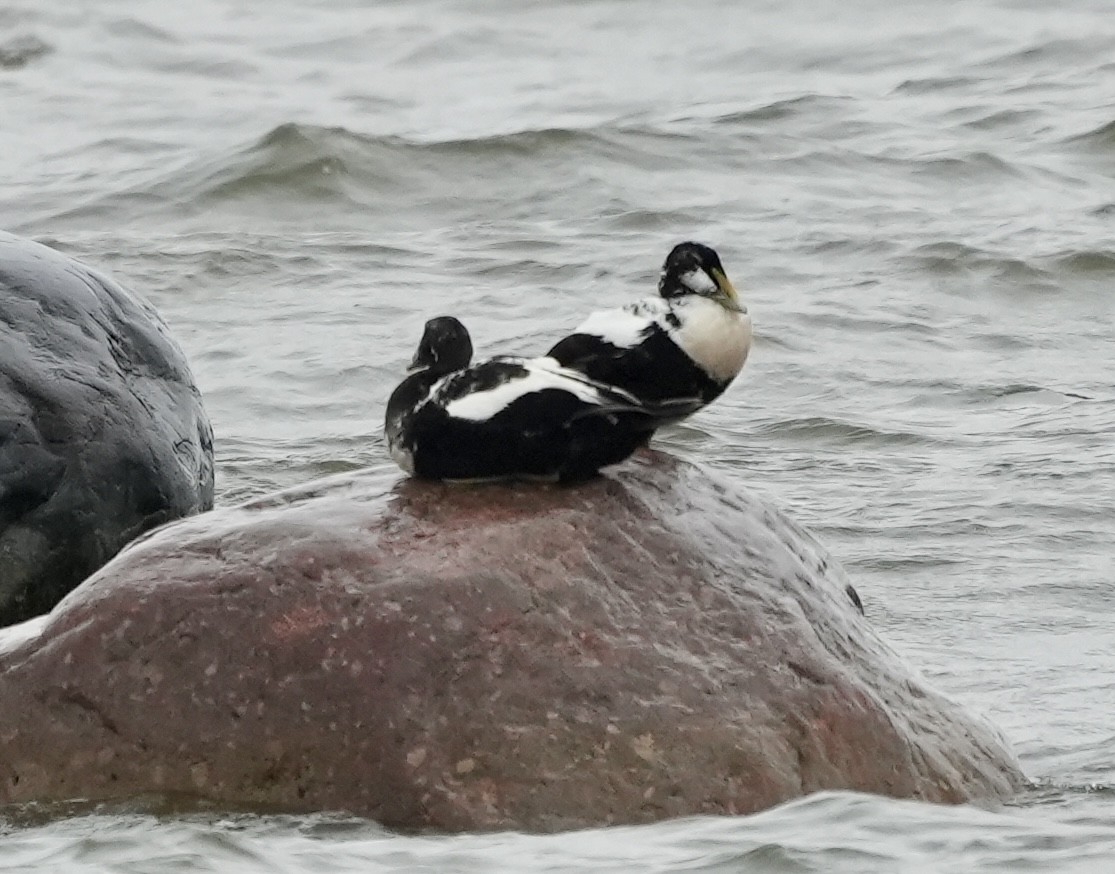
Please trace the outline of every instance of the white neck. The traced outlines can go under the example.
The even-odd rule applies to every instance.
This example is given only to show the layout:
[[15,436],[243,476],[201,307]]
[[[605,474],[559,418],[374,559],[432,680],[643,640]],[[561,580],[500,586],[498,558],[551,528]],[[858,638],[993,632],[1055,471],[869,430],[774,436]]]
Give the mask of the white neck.
[[751,319],[746,311],[734,312],[707,298],[692,296],[674,304],[682,316],[682,326],[674,332],[679,345],[711,378],[720,383],[730,382],[741,370],[748,356],[752,341]]

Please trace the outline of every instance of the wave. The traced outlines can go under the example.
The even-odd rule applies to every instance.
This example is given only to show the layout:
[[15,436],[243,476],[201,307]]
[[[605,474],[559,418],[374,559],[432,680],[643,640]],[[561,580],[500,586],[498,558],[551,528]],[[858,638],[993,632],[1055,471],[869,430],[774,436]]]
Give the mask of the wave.
[[1079,144],[1099,150],[1107,151],[1115,148],[1115,119],[1088,131],[1068,137],[1064,142],[1072,144]]
[[[678,145],[661,143],[660,132],[636,126],[603,125],[595,128],[550,128],[509,132],[472,138],[420,140],[395,136],[356,133],[347,129],[286,122],[249,144],[204,158],[190,160],[175,169],[141,181],[124,190],[103,194],[55,218],[68,218],[121,205],[140,215],[168,209],[198,213],[227,205],[297,208],[302,221],[305,207],[315,204],[338,204],[355,210],[384,209],[397,212],[438,202],[446,206],[496,203],[499,207],[534,208],[539,196],[564,191],[578,174],[606,172],[608,167],[654,169],[677,159]],[[651,214],[625,217],[636,226],[658,223],[658,217]]]
[[20,35],[0,43],[0,69],[12,70],[21,68],[53,51],[53,47],[34,35]]
[[1013,284],[1035,286],[1052,289],[1060,287],[1060,282],[1068,277],[1105,278],[1115,275],[1115,249],[1086,248],[1077,250],[1064,250],[1050,255],[1024,259],[1005,253],[953,241],[941,241],[916,247],[905,256],[922,269],[939,275],[953,275],[972,273],[1009,281]]
[[963,76],[933,76],[921,78],[905,80],[893,89],[894,94],[920,94],[969,89],[979,83],[979,79]]
[[821,440],[844,446],[859,445],[899,446],[916,445],[942,445],[942,440],[909,430],[884,429],[863,423],[849,422],[825,416],[813,416],[780,420],[763,424],[757,429],[761,433],[775,435],[783,440],[797,439],[811,442]]
[[981,61],[977,66],[985,70],[1004,70],[1032,72],[1036,68],[1052,68],[1061,71],[1066,64],[1079,65],[1082,59],[1105,58],[1109,55],[1109,39],[1102,30],[1070,38],[1054,38],[1030,45],[994,54]]
[[[87,199],[39,221],[117,217],[133,222],[158,217],[195,217],[209,226],[217,213],[261,215],[305,223],[318,208],[362,225],[371,213],[403,221],[437,213],[449,220],[486,214],[494,221],[537,217],[539,205],[580,192],[590,199],[593,213],[617,231],[655,231],[703,223],[707,217],[682,190],[680,172],[699,174],[696,184],[713,190],[739,168],[766,166],[779,173],[794,172],[808,185],[819,179],[831,179],[833,186],[860,170],[877,176],[883,171],[956,183],[1029,179],[1034,171],[986,152],[924,156],[894,156],[818,142],[772,130],[741,130],[744,126],[800,115],[833,130],[853,121],[832,120],[834,110],[842,117],[848,98],[805,95],[703,120],[621,118],[594,125],[515,130],[472,137],[432,139],[375,134],[288,121],[252,141],[210,152],[157,172],[138,171],[113,190],[83,191]],[[660,171],[663,181],[648,189],[642,175]],[[119,143],[128,151],[142,151],[142,143]],[[946,270],[951,256],[937,259],[937,266]],[[920,252],[928,265],[936,253]],[[629,188],[642,193],[626,197]],[[68,200],[55,193],[55,203]]]
[[855,100],[851,97],[832,95],[804,94],[795,97],[780,99],[748,109],[726,113],[712,118],[711,122],[716,125],[734,125],[744,123],[762,122],[809,116],[827,115],[833,112],[849,109],[855,107]]
[[1106,249],[1102,250],[1091,249],[1085,250],[1061,253],[1050,258],[1048,262],[1058,270],[1067,273],[1091,276],[1106,276],[1115,274],[1115,249]]
[[1089,396],[1069,391],[1065,391],[1040,385],[1027,383],[1013,383],[999,386],[989,385],[970,390],[975,394],[990,398],[1002,398],[1026,394],[1043,394],[1048,393],[1070,399],[1085,400],[1091,400]]
[[[247,148],[226,157],[217,158],[206,191],[217,196],[237,190],[235,186],[278,183],[296,184],[308,181],[331,189],[342,187],[333,180],[320,181],[320,176],[335,176],[336,180],[359,179],[376,187],[404,182],[408,176],[469,170],[484,171],[553,158],[574,161],[588,153],[622,159],[625,151],[635,151],[621,142],[621,134],[608,130],[552,128],[518,131],[481,137],[423,141],[401,137],[359,134],[340,127],[328,128],[285,122]],[[467,184],[470,176],[462,175],[457,181]]]
[[1035,109],[1002,109],[989,107],[976,117],[968,119],[960,123],[960,127],[975,130],[995,130],[1005,127],[1015,126],[1027,122],[1035,122],[1041,119],[1042,113]]
[[990,152],[977,151],[959,154],[917,159],[909,162],[914,172],[942,176],[953,182],[990,176],[1017,178],[1025,176],[1025,169]]
[[941,241],[916,247],[906,256],[917,265],[928,272],[949,275],[972,272],[1008,279],[1019,282],[1048,283],[1052,281],[1052,275],[1048,270],[1023,259],[955,241]]
[[22,870],[64,870],[79,873],[106,870],[160,870],[188,865],[199,870],[273,871],[290,869],[353,872],[413,870],[587,874],[603,871],[674,870],[705,874],[728,871],[823,871],[841,874],[882,871],[962,870],[983,872],[1104,870],[1115,849],[1115,832],[1110,815],[1114,800],[1110,785],[1045,783],[1021,793],[1011,806],[987,810],[975,805],[939,805],[845,791],[817,792],[749,816],[696,816],[637,826],[616,826],[549,835],[515,833],[424,835],[394,835],[373,822],[335,813],[258,816],[236,811],[196,815],[171,815],[174,799],[154,798],[141,803],[53,806],[53,820],[34,809],[18,809],[7,815],[16,831],[6,836],[5,861]]

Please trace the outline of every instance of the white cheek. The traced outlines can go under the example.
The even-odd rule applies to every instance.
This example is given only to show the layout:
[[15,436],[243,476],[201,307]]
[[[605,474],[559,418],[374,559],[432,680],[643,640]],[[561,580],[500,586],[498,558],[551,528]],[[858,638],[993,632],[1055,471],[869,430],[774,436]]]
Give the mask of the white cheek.
[[715,380],[722,383],[732,380],[742,368],[748,356],[752,340],[751,318],[746,314],[732,312],[711,301],[694,301],[688,309],[683,327],[677,333],[678,342],[682,349]]
[[681,283],[694,292],[699,295],[712,295],[716,294],[718,290],[716,284],[704,270],[698,269],[683,274],[680,278]]

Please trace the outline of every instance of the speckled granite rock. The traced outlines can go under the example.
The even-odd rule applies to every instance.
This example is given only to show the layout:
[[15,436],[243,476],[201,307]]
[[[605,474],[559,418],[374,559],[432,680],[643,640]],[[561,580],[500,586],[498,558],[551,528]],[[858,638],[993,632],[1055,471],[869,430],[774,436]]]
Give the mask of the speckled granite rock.
[[573,488],[519,485],[466,487],[397,480],[381,471],[342,477],[163,528],[130,548],[64,601],[47,620],[0,653],[0,801],[130,797],[142,793],[192,793],[221,803],[294,809],[345,809],[403,828],[549,830],[700,814],[752,812],[816,790],[843,788],[948,802],[1007,797],[1022,783],[1017,764],[989,726],[926,686],[878,637],[853,603],[844,578],[815,540],[777,511],[700,467],[646,452],[608,477]]
[[0,626],[42,614],[138,534],[164,522],[212,507],[213,498],[212,432],[184,356],[151,306],[102,274],[38,243],[0,232]]

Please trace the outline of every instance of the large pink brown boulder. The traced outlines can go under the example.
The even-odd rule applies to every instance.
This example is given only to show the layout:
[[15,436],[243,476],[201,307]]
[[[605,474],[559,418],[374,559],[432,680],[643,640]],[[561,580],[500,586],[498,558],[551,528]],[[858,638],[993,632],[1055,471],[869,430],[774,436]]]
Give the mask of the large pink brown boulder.
[[129,548],[60,604],[38,635],[0,651],[0,802],[170,794],[272,809],[345,809],[399,828],[550,830],[706,813],[745,813],[823,789],[850,789],[946,802],[1008,797],[1022,782],[1016,762],[989,726],[928,687],[880,640],[853,602],[845,577],[814,539],[777,511],[700,467],[648,453],[606,478],[573,488],[528,485],[465,487],[405,481],[380,471],[328,480],[287,494],[169,525]]

